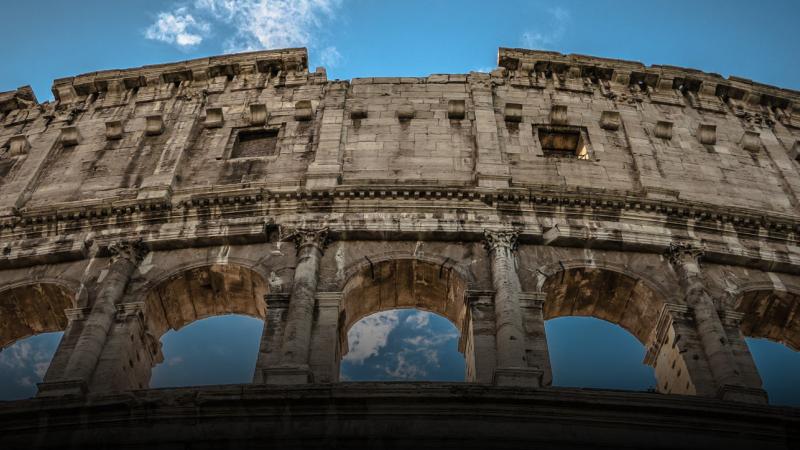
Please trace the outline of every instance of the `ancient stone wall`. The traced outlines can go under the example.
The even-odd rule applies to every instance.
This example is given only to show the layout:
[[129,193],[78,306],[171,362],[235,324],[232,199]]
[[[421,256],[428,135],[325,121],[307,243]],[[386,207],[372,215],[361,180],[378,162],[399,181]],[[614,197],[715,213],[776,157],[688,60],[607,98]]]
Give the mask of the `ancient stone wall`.
[[461,330],[460,350],[466,355],[468,383],[548,389],[551,378],[544,320],[571,315],[598,317],[624,327],[648,349],[646,362],[655,368],[658,392],[763,404],[767,399],[743,337],[765,337],[799,348],[800,249],[797,245],[800,181],[800,93],[690,69],[519,49],[499,49],[498,68],[490,73],[328,81],[324,68],[309,72],[304,48],[223,56],[133,69],[96,72],[54,81],[54,102],[39,104],[28,87],[0,94],[0,341],[3,345],[42,331],[66,331],[39,393],[40,398],[124,392],[148,387],[151,368],[161,359],[160,336],[198,319],[225,313],[247,314],[265,320],[254,385],[299,385],[337,382],[349,326],[365,315],[396,307],[415,307],[443,314]]

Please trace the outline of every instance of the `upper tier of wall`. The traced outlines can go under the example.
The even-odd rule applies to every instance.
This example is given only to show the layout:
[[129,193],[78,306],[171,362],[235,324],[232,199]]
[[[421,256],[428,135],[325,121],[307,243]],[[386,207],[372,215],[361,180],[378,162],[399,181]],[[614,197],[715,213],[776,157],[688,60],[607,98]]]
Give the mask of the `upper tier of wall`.
[[[240,189],[264,191],[331,190],[360,186],[423,186],[477,190],[526,190],[530,192],[606,192],[626,198],[656,199],[793,218],[797,216],[800,182],[796,158],[800,147],[800,92],[688,69],[557,53],[504,48],[499,50],[498,69],[491,72],[409,78],[368,78],[328,82],[324,69],[309,73],[305,48],[229,55],[132,69],[102,71],[54,81],[55,102],[38,104],[29,87],[0,94],[0,220],[9,225],[23,218],[110,205],[168,204],[200,192]],[[583,158],[555,157],[542,145],[548,130],[574,134],[587,149]]]

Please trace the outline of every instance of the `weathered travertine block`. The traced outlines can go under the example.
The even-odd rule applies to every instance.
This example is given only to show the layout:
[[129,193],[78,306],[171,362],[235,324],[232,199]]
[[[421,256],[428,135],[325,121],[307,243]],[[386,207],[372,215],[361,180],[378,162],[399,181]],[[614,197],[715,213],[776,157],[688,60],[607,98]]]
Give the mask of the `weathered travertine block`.
[[9,156],[18,156],[27,154],[30,147],[30,144],[26,135],[19,134],[21,135],[15,135],[10,137],[8,141]]
[[77,126],[66,126],[61,129],[61,141],[62,145],[67,146],[73,146],[79,144],[79,134]]
[[716,143],[716,125],[710,124],[700,124],[697,133],[698,140],[703,144],[708,145],[712,145]]
[[621,118],[619,112],[615,111],[603,111],[601,115],[600,122],[600,127],[604,129],[614,131],[619,129],[621,125]]
[[668,140],[672,140],[672,135],[673,123],[668,121],[658,121],[654,129],[654,135],[659,138]]
[[449,100],[448,103],[448,118],[452,120],[463,120],[466,113],[465,100]]
[[303,100],[296,102],[294,116],[295,120],[302,121],[307,121],[313,119],[313,113],[311,101]]
[[521,104],[517,103],[506,103],[504,113],[504,119],[508,122],[515,122],[517,123],[522,121],[522,112],[523,108]]
[[265,104],[261,103],[253,103],[250,106],[249,124],[254,126],[261,125],[265,124],[267,120],[267,108]]
[[106,130],[105,137],[109,140],[118,140],[122,138],[124,130],[123,127],[123,122],[120,120],[113,120],[105,122]]
[[210,108],[206,108],[206,117],[203,125],[207,128],[218,128],[222,126],[224,122],[223,111],[222,107],[214,107]]
[[558,125],[567,125],[569,122],[567,114],[567,105],[552,105],[550,112],[549,119],[551,124]]
[[154,136],[162,134],[164,130],[164,122],[162,114],[154,114],[146,117],[145,129],[145,133],[149,136]]

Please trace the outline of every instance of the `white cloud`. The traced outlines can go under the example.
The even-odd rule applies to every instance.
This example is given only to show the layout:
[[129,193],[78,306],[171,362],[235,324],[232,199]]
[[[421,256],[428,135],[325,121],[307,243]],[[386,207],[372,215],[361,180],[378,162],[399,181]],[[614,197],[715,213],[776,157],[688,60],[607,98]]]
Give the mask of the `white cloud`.
[[193,15],[189,13],[186,7],[180,7],[171,12],[162,12],[158,14],[156,22],[151,25],[145,32],[145,38],[160,41],[182,47],[191,47],[201,43],[210,30],[210,25],[204,21],[196,19]]
[[25,367],[30,364],[33,354],[33,350],[31,344],[25,341],[19,341],[0,352],[0,364],[9,368],[16,369]]
[[18,380],[17,379],[17,384],[21,386],[28,387],[33,386],[33,382],[30,377],[23,377]]
[[406,343],[416,347],[425,347],[425,348],[438,346],[450,340],[458,338],[458,333],[448,333],[444,334],[435,335],[431,337],[427,337],[422,335],[418,335],[410,338],[405,338],[403,341]]
[[341,55],[335,47],[330,46],[321,50],[319,58],[322,65],[326,67],[333,67],[338,66],[342,59]]
[[386,368],[385,372],[392,377],[400,379],[415,379],[427,376],[427,371],[412,363],[406,359],[406,352],[404,351],[396,354],[396,366],[394,369]]
[[411,315],[406,318],[406,323],[408,323],[412,328],[417,329],[423,328],[429,324],[430,313],[422,311],[419,311]]
[[189,6],[181,6],[171,12],[160,12],[156,22],[146,31],[146,37],[184,47],[198,44],[211,33],[212,28],[223,28],[218,32],[230,36],[224,41],[223,48],[224,52],[236,52],[306,46],[320,51],[320,62],[332,67],[341,61],[341,55],[335,47],[324,45],[319,35],[325,22],[333,17],[342,0],[196,0]]
[[378,354],[380,350],[386,345],[388,336],[399,324],[399,310],[394,310],[375,314],[367,317],[354,324],[348,333],[349,352],[345,355],[344,360],[357,364],[361,364],[368,358]]
[[522,35],[522,46],[531,49],[546,49],[551,48],[561,40],[566,32],[567,26],[572,18],[569,11],[559,7],[547,10],[547,14],[552,18],[547,23],[549,24],[542,30],[531,30],[525,31]]

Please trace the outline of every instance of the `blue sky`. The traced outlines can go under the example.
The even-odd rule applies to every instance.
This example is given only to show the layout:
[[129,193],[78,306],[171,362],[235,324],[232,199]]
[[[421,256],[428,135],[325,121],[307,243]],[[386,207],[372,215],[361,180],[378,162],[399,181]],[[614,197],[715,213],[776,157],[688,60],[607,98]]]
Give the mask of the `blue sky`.
[[215,55],[228,51],[291,46],[308,46],[312,65],[326,65],[330,79],[372,76],[422,76],[432,73],[457,73],[494,67],[499,46],[536,48],[636,60],[649,64],[666,64],[698,68],[726,76],[730,74],[800,90],[800,60],[797,56],[796,18],[800,16],[800,1],[675,0],[667,1],[545,1],[411,0],[395,1],[361,0],[238,0],[167,0],[84,0],[77,2],[54,0],[30,0],[22,2],[6,1],[0,5],[0,16],[9,18],[0,29],[0,48],[4,64],[0,76],[0,92],[30,83],[41,101],[51,99],[50,87],[53,79],[102,69],[123,68]]
[[[56,0],[29,0],[0,2],[0,54],[4,63],[0,76],[0,92],[31,84],[41,102],[52,99],[50,88],[53,79],[97,70],[132,67],[201,57],[236,51],[293,46],[308,46],[312,66],[325,65],[330,79],[377,76],[423,76],[433,73],[461,73],[494,68],[499,46],[535,48],[697,68],[727,76],[731,74],[787,88],[800,89],[800,65],[796,32],[800,1],[720,1],[547,1],[407,0],[394,2],[379,0],[239,0],[141,0],[133,1],[83,0],[79,2]],[[382,333],[370,333],[359,324],[351,335],[351,351],[343,367],[343,376],[353,379],[405,379],[411,377],[446,380],[463,372],[463,358],[455,351],[452,325],[433,314],[423,328],[416,325],[425,315],[402,311],[385,313],[374,323]],[[252,375],[261,321],[229,316],[200,321],[163,337],[165,362],[154,370],[153,386],[245,382]],[[645,389],[652,384],[652,374],[640,364],[644,350],[623,330],[601,321],[575,318],[547,322],[556,384]],[[0,399],[31,395],[61,334],[48,334],[21,341],[0,352]],[[792,383],[800,377],[800,356],[785,347],[764,341],[749,340],[773,400],[800,404],[800,392]],[[625,379],[615,375],[628,366]]]

